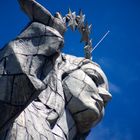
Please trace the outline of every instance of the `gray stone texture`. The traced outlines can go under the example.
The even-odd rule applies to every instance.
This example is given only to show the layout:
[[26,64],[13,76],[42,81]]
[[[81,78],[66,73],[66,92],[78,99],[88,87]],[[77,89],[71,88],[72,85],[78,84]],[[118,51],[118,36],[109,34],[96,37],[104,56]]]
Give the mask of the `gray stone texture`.
[[24,11],[31,20],[32,21],[36,21],[44,24],[45,25],[49,26],[57,30],[62,35],[64,35],[64,33],[66,30],[66,26],[62,20],[56,17],[52,16],[50,12],[40,4],[34,0],[18,0],[22,10]]
[[[60,53],[64,43],[63,33],[64,31],[64,26],[58,19],[54,17],[40,5],[36,1],[30,0],[25,0],[27,1],[19,0],[20,4],[23,9],[33,21],[13,40],[0,50],[0,140],[80,140],[85,139],[91,128],[95,126],[102,118],[104,114],[104,108],[107,102],[112,98],[108,90],[108,82],[106,77],[99,65],[90,60]],[[54,24],[51,24],[52,20]]]
[[[14,40],[12,41],[0,51],[0,101],[0,133],[1,139],[8,140],[41,140],[45,139],[54,140],[70,140],[84,138],[84,135],[103,117],[104,104],[112,97],[108,92],[108,85],[106,77],[100,67],[96,63],[84,58],[78,58],[74,56],[62,54],[60,52],[61,46],[63,42],[63,38],[56,30],[37,22],[33,22]],[[46,40],[39,42],[42,38]]]

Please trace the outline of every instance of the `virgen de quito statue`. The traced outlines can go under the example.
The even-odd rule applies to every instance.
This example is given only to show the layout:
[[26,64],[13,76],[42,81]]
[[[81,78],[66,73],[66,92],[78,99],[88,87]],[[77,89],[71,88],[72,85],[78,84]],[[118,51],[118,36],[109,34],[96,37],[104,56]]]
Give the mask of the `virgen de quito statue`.
[[[81,10],[78,16],[69,9],[68,13],[64,18],[57,12],[53,17],[50,12],[37,2],[34,0],[18,0],[22,9],[29,17],[31,21],[23,31],[13,40],[0,50],[0,140],[84,140],[89,133],[91,128],[95,126],[100,121],[104,114],[104,107],[111,98],[111,96],[108,90],[108,80],[98,64],[94,63],[91,59],[92,41],[89,37],[90,29],[92,27],[84,23],[84,16]],[[85,43],[85,58],[62,54],[61,49],[64,45],[64,34],[68,26],[70,26],[73,31],[77,28],[82,35],[82,39]]]

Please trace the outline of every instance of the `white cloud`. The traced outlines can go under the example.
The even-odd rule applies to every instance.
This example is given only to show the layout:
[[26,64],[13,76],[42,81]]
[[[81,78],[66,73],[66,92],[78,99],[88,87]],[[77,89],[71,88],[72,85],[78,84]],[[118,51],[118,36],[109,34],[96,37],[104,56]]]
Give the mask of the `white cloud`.
[[111,93],[120,93],[121,91],[120,87],[117,85],[111,82],[109,82],[109,88]]
[[134,140],[133,137],[133,136],[130,130],[126,129],[123,131],[119,128],[119,125],[112,124],[112,126],[111,127],[107,127],[102,124],[100,124],[95,128],[93,128],[90,134],[87,139],[88,140]]
[[100,67],[106,67],[104,68],[110,69],[113,63],[114,63],[111,59],[105,58],[100,58],[96,60],[98,61],[97,62],[102,66]]

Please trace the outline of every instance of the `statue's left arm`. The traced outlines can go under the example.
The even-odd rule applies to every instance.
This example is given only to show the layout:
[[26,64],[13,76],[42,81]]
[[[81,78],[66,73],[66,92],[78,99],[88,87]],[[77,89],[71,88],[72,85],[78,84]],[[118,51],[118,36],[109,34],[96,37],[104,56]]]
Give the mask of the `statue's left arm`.
[[[63,44],[63,39],[59,33],[41,23],[34,22],[26,28],[16,39],[10,42],[1,50],[0,51],[0,134],[10,126],[18,115],[28,106],[28,104],[32,102],[41,92],[43,90],[46,88],[45,84],[39,79],[41,75],[42,68],[47,62],[47,57],[54,55],[61,47],[62,42]],[[51,37],[51,39],[49,35],[53,35]]]

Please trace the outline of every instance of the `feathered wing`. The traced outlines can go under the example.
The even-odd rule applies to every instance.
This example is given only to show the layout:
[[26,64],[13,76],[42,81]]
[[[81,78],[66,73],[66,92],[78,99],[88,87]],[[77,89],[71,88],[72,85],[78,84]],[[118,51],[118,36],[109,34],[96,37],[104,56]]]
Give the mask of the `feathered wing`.
[[27,15],[31,20],[37,21],[42,23],[46,25],[52,20],[53,20],[54,17],[52,15],[47,9],[40,4],[34,0],[18,0],[19,3],[21,8]]

